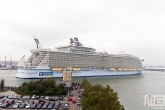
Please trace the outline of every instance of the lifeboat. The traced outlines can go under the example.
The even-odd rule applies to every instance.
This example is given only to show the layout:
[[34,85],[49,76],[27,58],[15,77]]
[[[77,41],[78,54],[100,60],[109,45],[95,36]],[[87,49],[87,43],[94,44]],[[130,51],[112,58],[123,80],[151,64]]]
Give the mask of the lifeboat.
[[140,68],[138,68],[135,70],[140,70]]
[[53,67],[52,70],[62,70],[62,68],[60,67]]
[[73,70],[80,70],[80,68],[73,68]]
[[110,70],[117,70],[114,68],[110,68]]
[[123,70],[123,68],[118,68],[118,70]]

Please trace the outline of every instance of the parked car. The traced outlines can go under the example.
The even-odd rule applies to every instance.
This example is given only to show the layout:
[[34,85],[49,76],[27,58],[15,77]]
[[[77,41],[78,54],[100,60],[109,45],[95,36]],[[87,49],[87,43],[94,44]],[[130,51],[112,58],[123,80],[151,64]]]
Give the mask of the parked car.
[[31,96],[26,96],[26,99],[31,99]]
[[14,103],[16,104],[12,107],[14,108],[18,108],[19,107],[21,103]]
[[9,104],[9,99],[6,99],[3,103],[1,107],[4,108],[6,108]]
[[4,98],[8,98],[9,95],[5,95],[7,96],[4,96]]
[[69,95],[69,96],[73,96],[74,95],[72,91]]
[[79,97],[82,97],[82,94],[80,92]]
[[39,100],[34,100],[34,103],[37,105],[40,103]]
[[47,108],[50,109],[52,109],[54,104],[50,103]]
[[59,100],[63,100],[63,96],[59,96]]
[[36,96],[35,99],[39,99],[40,97],[41,96]]
[[69,102],[68,101],[63,104],[68,104],[69,106]]
[[45,100],[49,100],[49,96],[45,96]]
[[29,108],[34,109],[35,109],[37,105],[38,104],[33,103],[35,104],[31,104],[33,105]]
[[47,108],[49,104],[47,103],[45,103],[42,107],[42,109],[46,109]]
[[55,103],[56,105],[60,105],[60,101],[56,101]]
[[45,97],[44,96],[40,96],[40,99],[44,99]]
[[20,99],[19,103],[23,103],[22,99],[21,101]]
[[8,103],[4,103],[4,105],[3,103],[1,107],[4,108],[8,107],[9,104]]
[[7,98],[2,98],[0,101],[0,107],[1,107],[3,103]]
[[26,105],[30,103],[30,100],[25,100],[27,101],[24,101]]
[[49,97],[50,102],[51,101],[55,101],[55,98],[53,97]]
[[49,106],[50,101],[49,100],[45,100],[45,104],[46,102]]
[[56,109],[60,108],[59,107],[59,105],[55,104],[53,108]]
[[8,96],[8,99],[12,99],[14,95],[12,94]]
[[18,101],[21,97],[22,99],[22,95],[17,95],[17,96]]
[[69,107],[69,106],[66,102],[64,105],[64,109],[68,109]]
[[83,90],[81,87],[80,92],[84,92],[84,88]]
[[34,101],[30,101],[30,103],[25,106],[25,108],[29,108],[33,105]]
[[80,101],[77,101],[77,105],[80,105]]
[[54,105],[55,103],[55,101],[49,101],[51,102],[49,103]]
[[76,91],[78,92],[79,94],[81,90],[80,89]]
[[1,99],[5,96],[2,95],[0,95],[0,99]]
[[22,104],[18,107],[21,108],[25,108],[26,104],[27,103],[20,103]]
[[56,101],[59,99],[58,96],[55,96],[54,99]]
[[62,102],[61,104],[60,102],[59,109],[63,109],[64,105],[64,102]]
[[37,109],[41,109],[42,105],[43,107],[44,102],[42,102],[38,104],[36,108]]
[[13,96],[13,99],[16,99],[17,97],[17,95],[15,93]]
[[34,95],[30,98],[33,99],[37,98],[36,97],[36,95]]
[[10,99],[9,101],[9,105],[13,104],[14,103],[14,99]]
[[40,102],[46,103],[45,102],[45,100],[41,99],[38,100],[40,104]]
[[72,97],[70,97],[69,96],[68,101],[72,101]]
[[76,100],[74,99],[72,99],[72,103],[75,104],[76,102]]
[[33,105],[30,103],[26,105],[25,108],[29,108]]

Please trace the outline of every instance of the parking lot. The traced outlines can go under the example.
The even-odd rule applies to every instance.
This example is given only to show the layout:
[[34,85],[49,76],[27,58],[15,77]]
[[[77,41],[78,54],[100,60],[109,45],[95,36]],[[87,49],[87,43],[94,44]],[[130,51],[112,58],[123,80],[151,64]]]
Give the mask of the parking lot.
[[80,91],[79,86],[75,86],[76,89],[71,90],[67,96],[38,96],[34,95],[30,96],[23,96],[19,95],[12,91],[9,91],[0,93],[0,109],[9,109],[13,110],[18,109],[40,109],[57,110],[80,110],[81,102],[81,95],[82,93]]

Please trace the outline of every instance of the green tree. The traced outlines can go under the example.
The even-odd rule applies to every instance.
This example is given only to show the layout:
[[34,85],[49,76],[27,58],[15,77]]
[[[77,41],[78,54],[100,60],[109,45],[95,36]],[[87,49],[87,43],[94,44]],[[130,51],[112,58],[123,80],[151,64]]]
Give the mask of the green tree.
[[123,104],[122,106],[118,100],[118,96],[116,91],[115,93],[114,90],[109,87],[111,86],[107,85],[106,86],[106,87],[103,86],[99,84],[97,84],[93,86],[85,79],[87,78],[84,78],[83,83],[84,89],[82,101],[83,105],[82,103],[82,109],[85,110],[124,110]]
[[66,94],[67,93],[67,89],[66,86],[65,88],[63,84],[59,84],[59,86],[57,88],[58,92],[56,93],[59,95]]
[[15,89],[15,92],[20,94],[22,95],[29,94],[33,95],[31,94],[41,95],[45,94],[46,95],[66,95],[67,91],[66,86],[65,88],[63,84],[61,84],[57,87],[55,87],[55,82],[54,78],[47,78],[49,79],[38,80],[36,81],[24,82],[22,85]]
[[1,79],[1,81],[0,85],[1,89],[4,89],[4,84],[5,86],[4,79]]

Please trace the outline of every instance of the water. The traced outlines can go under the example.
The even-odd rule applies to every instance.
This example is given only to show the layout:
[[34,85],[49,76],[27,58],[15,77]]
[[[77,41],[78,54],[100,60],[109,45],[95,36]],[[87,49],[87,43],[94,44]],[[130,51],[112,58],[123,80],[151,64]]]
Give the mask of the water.
[[[108,84],[109,85],[116,91],[118,92],[119,99],[122,105],[124,105],[125,109],[128,110],[151,110],[158,109],[165,110],[165,106],[162,108],[156,107],[150,108],[152,107],[145,107],[144,104],[144,95],[165,95],[165,72],[148,71],[144,71],[143,74],[139,75],[128,76],[106,77],[88,77],[87,79],[93,84],[99,83],[100,84],[104,85],[104,86]],[[5,79],[5,85],[12,86],[18,86],[22,84],[24,81],[28,82],[32,80],[30,79],[21,79],[15,78],[16,71],[14,70],[10,71],[6,70],[1,70],[0,73],[0,79],[3,78]],[[73,78],[73,81],[77,82],[81,82],[83,78]],[[63,78],[56,78],[56,80],[60,80]],[[32,79],[33,80],[38,80],[36,79]]]

